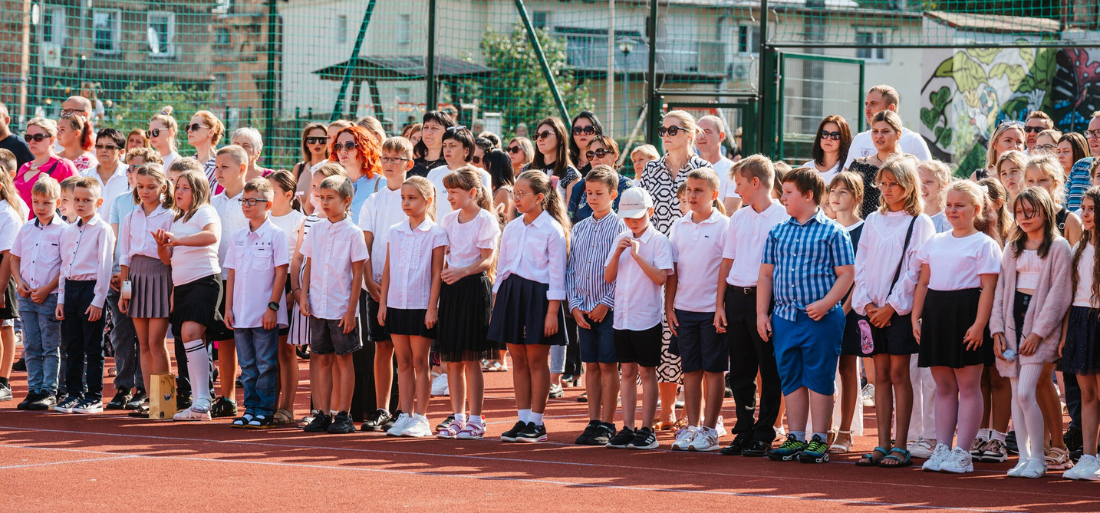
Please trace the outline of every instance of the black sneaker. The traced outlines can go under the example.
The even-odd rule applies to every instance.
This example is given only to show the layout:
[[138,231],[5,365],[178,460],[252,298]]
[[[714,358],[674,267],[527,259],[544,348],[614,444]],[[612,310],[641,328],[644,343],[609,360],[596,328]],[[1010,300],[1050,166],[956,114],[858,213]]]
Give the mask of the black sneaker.
[[1017,440],[1015,431],[1010,431],[1006,434],[1005,441],[1005,447],[1009,454],[1018,455],[1019,453]]
[[52,394],[39,394],[36,400],[29,403],[26,409],[32,411],[47,411],[53,409],[57,403],[56,397]]
[[228,417],[237,416],[237,406],[234,400],[221,396],[211,405],[210,412],[212,418]]
[[728,446],[721,449],[721,454],[739,456],[743,454],[744,449],[748,447],[753,442],[747,437],[736,437]]
[[140,389],[136,389],[132,397],[125,404],[125,410],[135,410],[140,409],[143,403],[147,400],[147,396],[145,391]]
[[0,384],[0,402],[12,401],[14,398],[9,384]]
[[455,420],[455,416],[453,413],[446,418],[446,419],[436,426],[436,431],[441,431],[445,430],[450,427]]
[[373,412],[369,413],[366,419],[361,426],[361,430],[365,432],[373,432],[384,431],[383,426],[392,419],[390,415],[385,409],[378,409]]
[[768,451],[768,457],[774,461],[793,461],[798,460],[803,450],[806,450],[808,444],[804,441],[799,440],[792,434],[788,434],[786,441],[778,447]]
[[627,448],[634,449],[639,449],[643,450],[656,449],[659,445],[654,432],[650,427],[642,427],[635,431],[635,438],[628,444]]
[[501,440],[507,442],[517,442],[517,439],[522,431],[526,429],[527,423],[521,421],[517,421],[517,423],[510,429],[502,433]]
[[21,358],[13,364],[12,369],[13,371],[26,372],[27,369],[26,366],[25,358]]
[[818,435],[814,435],[811,440],[800,454],[798,460],[803,463],[824,463],[829,461],[829,457],[828,446],[825,441]]
[[624,426],[623,428],[606,442],[605,446],[611,448],[626,448],[633,441],[636,436],[636,432],[628,427]]
[[129,402],[132,396],[129,390],[118,390],[112,399],[105,405],[105,409],[110,410],[121,410],[125,409],[126,403]]
[[27,410],[30,404],[40,399],[42,395],[36,392],[30,392],[24,400],[17,404],[17,410]]
[[770,443],[758,440],[752,440],[742,451],[740,456],[747,457],[762,457],[767,456],[771,449],[771,445]]
[[331,434],[347,434],[354,433],[356,430],[352,419],[348,413],[344,411],[340,411],[333,419],[327,428],[327,432]]
[[733,392],[731,388],[727,386],[724,390],[724,398],[733,398]]
[[528,422],[525,428],[516,435],[516,442],[534,443],[547,441],[547,433],[544,425],[537,425],[532,422]]
[[587,425],[584,430],[575,441],[575,445],[591,445],[590,440],[602,423],[598,420],[591,420]]
[[176,401],[176,405],[177,411],[188,409],[192,406],[193,402],[192,398],[189,396],[177,396]]
[[1081,451],[1083,447],[1082,431],[1077,427],[1071,425],[1063,436],[1063,441],[1067,448],[1071,453],[1074,452]]
[[394,410],[391,414],[388,420],[382,424],[380,431],[389,431],[393,427],[397,420],[403,412],[400,410]]
[[331,421],[329,415],[322,413],[317,413],[309,423],[305,425],[303,429],[305,432],[318,433],[323,433],[328,431]]

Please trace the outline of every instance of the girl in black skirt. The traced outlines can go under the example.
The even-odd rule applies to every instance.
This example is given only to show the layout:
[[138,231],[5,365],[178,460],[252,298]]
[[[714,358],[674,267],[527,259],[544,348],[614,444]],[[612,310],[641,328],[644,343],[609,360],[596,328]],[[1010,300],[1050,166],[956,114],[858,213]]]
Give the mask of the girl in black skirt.
[[[450,397],[456,421],[436,434],[441,438],[482,438],[485,428],[482,413],[484,397],[484,383],[480,360],[491,357],[492,350],[499,347],[487,340],[492,301],[489,272],[496,255],[500,234],[499,224],[493,212],[487,184],[482,184],[478,172],[467,165],[443,178],[452,210],[440,223],[447,234],[448,248],[445,266],[441,275],[443,282],[440,294],[440,312],[437,350],[443,362],[447,363]],[[465,405],[468,396],[471,414],[467,420]]]
[[425,415],[430,396],[431,382],[429,357],[433,340],[436,336],[436,327],[441,283],[440,278],[447,243],[446,232],[434,222],[435,206],[435,186],[424,177],[410,177],[401,185],[402,209],[409,219],[390,227],[387,239],[387,250],[379,304],[378,323],[384,327],[392,342],[398,365],[399,409],[403,412],[387,435],[422,437],[431,436],[431,427]]
[[493,289],[496,294],[488,336],[490,340],[505,344],[513,358],[513,383],[517,402],[519,421],[502,435],[502,441],[541,442],[547,439],[543,416],[550,386],[550,372],[548,358],[551,346],[566,345],[564,308],[561,303],[565,299],[564,282],[568,245],[569,224],[561,197],[545,173],[537,170],[524,172],[516,181],[513,194],[517,212],[522,216],[509,223],[503,233],[498,264],[499,278]]
[[1082,425],[1083,455],[1074,467],[1065,471],[1063,477],[1072,479],[1098,480],[1096,474],[1100,467],[1096,457],[1098,432],[1100,424],[1100,406],[1097,402],[1097,396],[1100,389],[1100,278],[1097,274],[1100,270],[1100,251],[1096,250],[1100,242],[1100,230],[1096,222],[1096,209],[1100,204],[1100,187],[1092,187],[1084,193],[1081,203],[1081,217],[1084,227],[1084,233],[1074,252],[1072,283],[1074,288],[1074,296],[1060,352],[1059,371],[1076,375],[1081,391],[1082,410],[1081,417]]
[[[841,404],[841,417],[835,421],[838,426],[837,437],[829,448],[830,453],[837,454],[846,453],[850,450],[853,440],[852,434],[853,421],[857,420],[856,410],[861,390],[858,363],[863,354],[857,322],[860,316],[852,310],[850,293],[843,303],[846,316],[845,329],[838,366],[841,382],[840,392]],[[863,219],[859,216],[864,192],[864,182],[859,174],[845,171],[836,175],[829,184],[828,204],[836,216],[836,221],[848,231],[854,251],[858,251],[859,242],[864,224]],[[862,435],[862,409],[858,415],[857,435]]]
[[[936,384],[936,446],[923,467],[924,471],[973,472],[970,450],[980,425],[983,405],[981,382],[984,366],[993,364],[993,345],[987,328],[1000,268],[1001,252],[999,244],[979,229],[988,229],[983,212],[991,204],[978,185],[970,181],[957,181],[948,188],[945,212],[953,230],[933,236],[922,248],[917,258],[921,265],[921,272],[914,299],[913,334],[920,344],[918,363],[920,367],[930,368]],[[952,450],[951,443],[957,432],[957,440]]]

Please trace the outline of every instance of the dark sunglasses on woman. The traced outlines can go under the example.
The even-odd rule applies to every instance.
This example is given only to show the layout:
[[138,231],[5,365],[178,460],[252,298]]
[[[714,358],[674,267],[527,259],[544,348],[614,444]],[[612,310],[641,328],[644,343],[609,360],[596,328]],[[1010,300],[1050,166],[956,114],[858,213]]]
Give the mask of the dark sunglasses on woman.
[[583,127],[577,126],[572,127],[572,135],[595,135],[595,129],[592,125]]
[[521,152],[523,150],[519,147],[517,146],[513,146],[508,148],[508,152],[513,154]]
[[536,139],[542,139],[550,137],[554,135],[554,132],[551,130],[546,130],[541,132],[540,132],[536,135]]
[[480,164],[482,159],[481,158],[481,157],[475,155],[471,157],[471,163],[476,164]]
[[33,134],[25,133],[24,138],[27,143],[33,142],[40,142],[49,138],[50,136],[46,134]]
[[159,129],[152,129],[147,132],[147,133],[150,138],[155,138],[160,136],[162,130],[158,128]]
[[823,139],[830,139],[838,142],[841,138],[841,133],[836,131],[826,131],[822,130],[819,136]]
[[613,155],[612,152],[604,149],[599,149],[592,151],[588,151],[585,153],[586,159],[590,161],[596,158],[603,158],[608,155]]
[[199,123],[194,123],[185,127],[185,131],[190,132],[198,131],[199,130],[203,128],[207,128],[206,126]]
[[334,143],[333,147],[334,151],[340,151],[341,149],[345,149],[348,151],[352,151],[358,146],[354,141],[349,141],[343,144],[338,142]]
[[306,143],[311,145],[316,144],[326,144],[328,140],[327,137],[306,137]]
[[687,128],[677,126],[665,127],[662,126],[657,129],[658,136],[663,137],[667,135],[671,137],[677,136],[680,131],[687,132]]

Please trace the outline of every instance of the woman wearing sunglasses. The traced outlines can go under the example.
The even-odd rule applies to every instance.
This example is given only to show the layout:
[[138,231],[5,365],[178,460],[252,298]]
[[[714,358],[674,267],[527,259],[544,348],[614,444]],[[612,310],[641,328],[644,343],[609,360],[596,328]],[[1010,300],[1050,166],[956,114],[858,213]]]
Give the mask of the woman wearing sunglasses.
[[194,158],[203,164],[204,173],[208,180],[213,196],[222,193],[222,187],[217,184],[215,173],[215,153],[217,146],[225,132],[224,124],[211,112],[206,110],[200,110],[193,115],[185,129],[188,141],[196,150]]
[[177,151],[177,143],[178,125],[177,121],[172,115],[173,107],[165,106],[160,112],[151,118],[147,134],[150,144],[161,156],[164,163],[163,168],[166,170],[170,168],[172,162],[179,157]]
[[[57,123],[49,119],[37,117],[27,122],[24,138],[34,159],[20,167],[13,181],[20,197],[27,206],[32,205],[31,192],[34,184],[43,176],[49,176],[60,182],[69,177],[77,175],[76,169],[72,161],[58,156],[54,153],[57,131]],[[34,215],[28,207],[27,212],[29,220]]]
[[576,165],[581,176],[586,176],[588,172],[593,166],[586,154],[589,144],[596,136],[600,136],[604,133],[602,125],[593,113],[586,111],[581,111],[572,121],[571,137],[569,143],[570,158]]
[[509,141],[506,151],[509,155],[513,173],[513,177],[520,175],[527,166],[533,161],[534,155],[534,145],[529,138],[518,136]]
[[443,142],[442,138],[445,131],[455,125],[453,118],[445,112],[439,111],[429,111],[424,114],[421,126],[420,139],[414,146],[414,166],[407,176],[419,176],[426,177],[431,170],[447,164],[442,154]]
[[[877,184],[877,176],[879,168],[891,157],[902,153],[899,143],[902,133],[902,121],[899,115],[891,110],[885,110],[873,115],[871,126],[871,138],[877,153],[866,157],[859,158],[853,161],[847,170],[860,174],[866,184]],[[872,213],[879,209],[881,192],[877,187],[868,187],[865,191],[861,208],[861,217],[865,219]]]
[[[619,154],[618,145],[614,139],[603,135],[594,135],[590,141],[584,154],[589,168],[605,164],[615,170]],[[574,225],[591,216],[593,212],[587,201],[585,185],[587,181],[582,178],[573,188],[570,201],[567,205],[567,212],[571,221]],[[613,211],[617,212],[620,198],[624,190],[631,187],[631,181],[620,173],[617,188],[619,196],[614,199],[612,206]]]
[[92,151],[94,138],[91,124],[82,114],[74,114],[61,118],[57,123],[57,141],[62,148],[57,156],[72,161],[77,172],[82,175],[89,169],[95,166],[96,162],[95,155]]
[[328,160],[328,137],[326,126],[321,123],[310,123],[302,130],[300,142],[301,161],[293,167],[292,172],[297,182],[297,189],[295,193],[307,213],[312,212],[312,207],[309,202],[304,200],[309,196],[311,179],[301,180],[302,174],[307,173],[307,179],[312,177],[312,169],[323,162]]
[[813,144],[811,152],[813,159],[802,166],[816,169],[827,184],[841,171],[840,167],[846,161],[852,138],[849,126],[844,117],[837,115],[831,115],[824,118],[819,125]]
[[1006,121],[1001,123],[990,138],[988,143],[985,167],[974,171],[970,177],[974,182],[990,176],[997,177],[996,163],[1003,152],[1011,150],[1024,152],[1026,136],[1022,124],[1017,121]]
[[353,223],[358,224],[359,213],[366,199],[386,183],[381,171],[381,147],[367,129],[359,126],[351,126],[342,129],[337,133],[335,141],[329,151],[329,160],[340,164],[345,169],[348,178],[354,188],[349,217]]
[[564,125],[560,119],[553,117],[547,117],[538,123],[535,133],[535,141],[536,149],[533,161],[523,170],[541,170],[550,176],[551,183],[555,186],[567,205],[572,188],[582,176],[573,165],[568,153],[567,132]]

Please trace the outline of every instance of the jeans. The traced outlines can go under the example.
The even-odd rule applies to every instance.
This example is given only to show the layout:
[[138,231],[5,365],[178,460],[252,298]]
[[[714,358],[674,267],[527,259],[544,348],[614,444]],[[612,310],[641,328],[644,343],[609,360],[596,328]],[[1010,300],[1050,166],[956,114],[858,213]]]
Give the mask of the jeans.
[[109,290],[105,303],[105,309],[109,310],[113,324],[113,328],[110,335],[110,342],[114,351],[114,360],[117,372],[114,381],[115,388],[119,390],[144,389],[144,384],[142,370],[140,366],[139,344],[134,325],[132,319],[119,311],[118,304],[120,296],[117,291]]
[[270,418],[275,412],[278,375],[278,328],[267,330],[260,328],[238,328],[234,330],[234,336],[237,354],[242,373],[245,412],[257,416],[262,415]]
[[67,366],[65,376],[66,388],[72,395],[81,396],[80,391],[85,390],[84,397],[93,401],[102,399],[104,359],[103,352],[104,319],[102,315],[97,321],[90,321],[86,313],[94,298],[95,281],[68,281],[66,285],[66,303],[64,307],[64,320],[60,322],[65,349]]
[[20,298],[19,306],[24,332],[24,355],[27,367],[29,391],[53,395],[57,393],[60,362],[61,324],[56,317],[57,294],[50,294],[43,303],[36,303],[29,298]]

